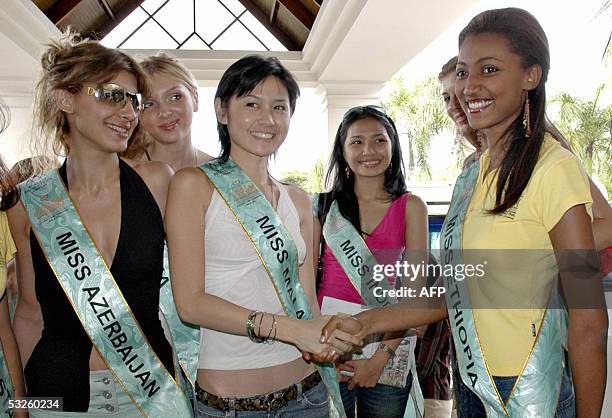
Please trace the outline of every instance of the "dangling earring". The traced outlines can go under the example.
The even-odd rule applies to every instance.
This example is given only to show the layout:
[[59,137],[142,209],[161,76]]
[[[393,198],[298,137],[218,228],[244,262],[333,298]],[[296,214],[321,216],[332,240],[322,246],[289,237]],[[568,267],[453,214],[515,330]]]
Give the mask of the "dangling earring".
[[345,169],[345,175],[346,179],[349,179],[350,177],[351,171],[349,166],[348,165]]
[[390,162],[387,170],[387,174],[390,175],[392,174],[392,162]]
[[523,120],[523,126],[525,130],[525,138],[530,138],[531,134],[530,112],[529,93],[528,91],[527,94],[524,107]]

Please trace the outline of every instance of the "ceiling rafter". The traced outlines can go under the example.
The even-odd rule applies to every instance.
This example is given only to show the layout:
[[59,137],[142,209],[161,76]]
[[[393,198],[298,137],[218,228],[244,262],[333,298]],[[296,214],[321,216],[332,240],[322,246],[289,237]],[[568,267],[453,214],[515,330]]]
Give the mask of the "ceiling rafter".
[[98,2],[104,10],[108,17],[112,20],[116,19],[115,18],[114,14],[111,7],[110,6],[107,1],[108,0],[98,0]]
[[267,29],[290,51],[302,50],[299,46],[277,26],[270,22],[271,15],[269,16],[263,11],[251,0],[239,0],[242,5]]
[[109,33],[122,21],[144,2],[144,0],[128,0],[115,12],[115,16],[114,20],[109,20],[104,24],[98,28],[94,28],[93,32],[94,31],[98,39],[102,39]]
[[[85,36],[96,39],[102,39],[114,29],[128,16],[136,10],[146,0],[89,0],[85,3],[81,0],[20,0],[34,2],[54,24],[62,29],[71,26],[80,32]],[[320,9],[321,0],[238,0],[250,14],[274,36],[283,46],[292,51],[299,51],[303,48]],[[99,8],[89,7],[91,3],[97,3]],[[227,8],[222,0],[218,1]],[[251,30],[240,21],[245,28]],[[167,0],[160,3],[166,4]]]
[[45,12],[45,14],[55,25],[80,3],[81,0],[60,0],[53,3]]
[[276,0],[276,3],[279,3],[283,6],[297,19],[307,28],[311,30],[314,23],[315,17],[300,1],[296,0]]

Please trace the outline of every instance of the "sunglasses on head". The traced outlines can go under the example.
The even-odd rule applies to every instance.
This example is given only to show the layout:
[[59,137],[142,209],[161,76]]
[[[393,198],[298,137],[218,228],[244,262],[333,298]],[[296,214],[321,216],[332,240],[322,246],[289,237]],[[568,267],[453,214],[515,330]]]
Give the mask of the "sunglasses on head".
[[137,114],[143,110],[143,103],[141,93],[134,93],[127,91],[123,88],[115,84],[109,83],[108,84],[98,85],[94,87],[87,87],[86,94],[89,95],[93,95],[98,102],[110,103],[122,109],[129,101]]

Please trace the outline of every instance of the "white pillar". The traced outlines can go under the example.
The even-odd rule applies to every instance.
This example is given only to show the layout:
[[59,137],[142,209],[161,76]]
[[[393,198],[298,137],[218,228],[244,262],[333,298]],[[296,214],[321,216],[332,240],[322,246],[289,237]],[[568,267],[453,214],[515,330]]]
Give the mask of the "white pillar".
[[380,92],[384,86],[384,83],[374,82],[322,82],[317,89],[317,93],[320,94],[322,101],[322,108],[327,115],[328,127],[327,138],[328,136],[328,151],[331,151],[335,135],[345,113],[351,108],[356,106],[375,105],[380,105]]

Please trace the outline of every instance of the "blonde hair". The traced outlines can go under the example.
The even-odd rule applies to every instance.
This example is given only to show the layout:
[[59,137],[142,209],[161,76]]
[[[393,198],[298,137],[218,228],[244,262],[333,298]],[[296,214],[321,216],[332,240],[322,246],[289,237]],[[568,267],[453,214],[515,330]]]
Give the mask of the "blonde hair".
[[151,76],[158,73],[165,74],[175,78],[181,81],[194,97],[197,96],[197,90],[198,88],[196,79],[190,71],[174,57],[164,52],[160,52],[154,56],[150,56],[141,61],[140,64],[146,73]]
[[[148,76],[152,76],[156,74],[163,74],[177,79],[187,88],[195,100],[197,100],[197,82],[191,72],[173,56],[163,52],[160,52],[155,55],[149,56],[139,62],[141,66]],[[126,151],[121,155],[129,158],[140,158],[148,147],[155,141],[147,131],[143,129],[136,135],[134,135],[134,140],[130,142]]]
[[[59,40],[51,42],[41,58],[42,74],[40,79],[35,88],[34,107],[32,150],[32,155],[67,155],[69,148],[63,136],[70,131],[65,113],[57,105],[53,94],[54,90],[65,90],[74,93],[79,92],[85,83],[91,83],[102,84],[111,81],[118,73],[125,71],[133,75],[137,82],[138,91],[144,96],[151,94],[147,75],[133,58],[118,50],[108,48],[95,41],[83,38],[79,34],[68,31]],[[138,131],[143,129],[138,124],[133,134],[133,138],[138,137]]]

